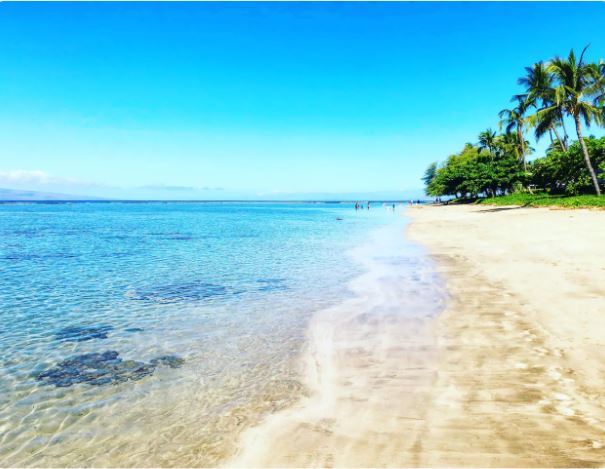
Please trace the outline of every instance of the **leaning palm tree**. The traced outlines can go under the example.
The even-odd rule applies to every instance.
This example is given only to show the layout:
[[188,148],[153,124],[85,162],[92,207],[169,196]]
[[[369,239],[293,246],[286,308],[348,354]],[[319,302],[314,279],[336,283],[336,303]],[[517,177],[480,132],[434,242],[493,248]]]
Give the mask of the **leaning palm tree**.
[[[519,84],[525,87],[526,93],[518,96],[525,99],[527,107],[531,106],[538,109],[552,106],[554,99],[553,77],[549,72],[546,65],[541,61],[536,63],[531,67],[525,67],[526,75],[517,80]],[[565,129],[562,111],[559,109],[552,112],[538,116],[537,114],[528,117],[528,124],[535,129],[536,140],[538,140],[547,132],[551,135],[551,144],[553,132],[562,150],[567,150],[567,133]],[[565,136],[562,140],[558,132],[558,126],[562,127]]]
[[605,73],[601,70],[602,66],[592,63],[584,63],[584,55],[588,46],[585,46],[578,61],[572,49],[567,59],[557,57],[551,61],[548,67],[548,71],[553,74],[556,84],[554,91],[554,100],[552,105],[538,112],[538,114],[547,115],[558,109],[572,118],[575,124],[577,136],[581,146],[586,166],[588,170],[597,195],[601,195],[599,184],[595,170],[591,162],[587,147],[582,134],[582,120],[588,128],[593,121],[599,124],[604,122],[603,110],[601,106],[602,97],[605,89]]
[[560,120],[559,112],[555,111],[549,112],[544,111],[545,108],[540,109],[534,114],[528,117],[528,124],[534,128],[534,134],[537,142],[547,133],[551,134],[551,144],[555,143],[552,137],[552,133],[554,133],[556,141],[561,150],[565,151],[568,149],[566,141],[568,136],[565,136],[562,140],[557,130],[557,127]]
[[512,98],[517,101],[517,106],[512,109],[504,109],[498,113],[501,120],[500,127],[505,127],[506,133],[510,133],[515,129],[517,136],[519,158],[523,163],[524,169],[527,170],[527,165],[525,157],[526,152],[524,135],[523,135],[526,119],[525,115],[527,110],[528,101],[519,95]]

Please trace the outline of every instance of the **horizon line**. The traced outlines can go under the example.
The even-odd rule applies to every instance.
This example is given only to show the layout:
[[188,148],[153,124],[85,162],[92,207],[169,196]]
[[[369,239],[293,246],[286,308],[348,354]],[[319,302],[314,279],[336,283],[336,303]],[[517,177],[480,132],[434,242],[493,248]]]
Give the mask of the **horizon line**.
[[184,199],[180,200],[176,199],[84,199],[33,199],[29,200],[25,199],[12,199],[0,200],[0,204],[17,204],[36,203],[53,204],[76,203],[353,203],[362,200],[365,202],[378,203],[408,202],[416,200],[426,201],[432,199],[427,196],[417,199],[336,199],[294,200],[274,199],[270,200],[266,199]]

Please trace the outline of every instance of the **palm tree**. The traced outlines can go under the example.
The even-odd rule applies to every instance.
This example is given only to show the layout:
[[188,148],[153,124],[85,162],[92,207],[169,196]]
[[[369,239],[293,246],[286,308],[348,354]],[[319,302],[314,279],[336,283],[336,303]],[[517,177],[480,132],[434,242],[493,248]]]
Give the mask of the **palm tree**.
[[582,120],[588,128],[593,121],[599,124],[604,120],[603,110],[600,105],[605,88],[605,79],[602,66],[592,63],[584,63],[584,55],[588,46],[583,49],[578,62],[572,48],[567,59],[557,57],[552,60],[548,66],[548,71],[553,74],[556,84],[554,91],[554,99],[552,105],[541,110],[537,114],[547,115],[558,109],[572,118],[575,124],[577,136],[582,149],[586,166],[588,170],[597,195],[601,195],[600,189],[596,173],[590,159],[587,147],[582,134]]
[[496,132],[489,128],[479,134],[478,139],[478,146],[480,150],[487,149],[491,154],[496,146],[497,136]]
[[[595,105],[601,108],[602,112],[602,118],[605,123],[605,89],[601,89],[598,94],[593,101]],[[605,61],[602,59],[600,59],[598,65],[598,69],[600,73],[600,79],[602,83],[605,82]]]
[[[526,75],[517,80],[519,84],[525,87],[526,93],[519,96],[525,99],[527,107],[532,106],[536,108],[546,108],[552,105],[554,98],[553,77],[549,72],[546,65],[541,61],[536,63],[531,67],[525,67]],[[563,151],[567,150],[567,133],[565,129],[562,112],[559,109],[547,114],[542,114],[539,119],[537,113],[528,118],[528,123],[535,128],[535,132],[536,140],[539,140],[547,131],[551,136],[551,144],[553,132]],[[559,124],[563,129],[565,137],[562,140],[557,130]]]
[[518,95],[512,98],[517,101],[517,106],[512,109],[504,109],[498,114],[501,120],[500,127],[505,126],[506,133],[510,133],[516,129],[519,159],[523,161],[524,169],[527,170],[527,165],[525,157],[525,141],[523,133],[526,120],[525,114],[527,110],[527,100]]
[[[557,130],[558,124],[559,126],[562,121],[561,109],[553,108],[551,102],[550,104],[546,104],[534,114],[528,117],[528,124],[534,127],[534,133],[537,141],[548,132],[551,136],[551,143],[555,143],[552,140],[552,133],[554,133],[557,141],[561,149],[565,152],[568,148],[567,143],[567,135],[565,131],[565,135],[562,139]],[[550,111],[546,111],[546,109],[550,109]]]

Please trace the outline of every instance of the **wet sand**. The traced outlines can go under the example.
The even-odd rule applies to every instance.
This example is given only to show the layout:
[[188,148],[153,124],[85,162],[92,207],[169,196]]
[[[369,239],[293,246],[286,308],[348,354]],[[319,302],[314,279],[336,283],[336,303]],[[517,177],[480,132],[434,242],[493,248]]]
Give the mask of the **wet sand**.
[[[290,409],[272,415],[263,424],[246,432],[240,444],[240,452],[226,465],[234,467],[382,466],[391,465],[400,461],[415,463],[417,441],[414,435],[419,435],[426,420],[427,406],[435,380],[438,358],[433,323],[436,316],[443,306],[443,288],[436,277],[432,261],[416,247],[405,242],[402,225],[387,237],[365,243],[364,251],[357,256],[368,270],[351,284],[352,298],[327,310],[318,312],[311,321],[301,375],[308,395]],[[393,250],[384,250],[390,244]]]
[[358,278],[357,292],[369,291],[344,304],[315,316],[309,330],[308,350],[304,355],[304,381],[309,394],[291,409],[271,415],[263,424],[244,433],[238,454],[227,464],[231,466],[410,466],[557,467],[605,465],[605,229],[605,212],[451,206],[412,208],[408,212],[414,220],[407,234],[428,249],[446,283],[449,298],[442,314],[403,315],[392,304],[399,301],[404,311],[416,293],[408,291],[408,297],[389,297],[399,279],[375,273]]

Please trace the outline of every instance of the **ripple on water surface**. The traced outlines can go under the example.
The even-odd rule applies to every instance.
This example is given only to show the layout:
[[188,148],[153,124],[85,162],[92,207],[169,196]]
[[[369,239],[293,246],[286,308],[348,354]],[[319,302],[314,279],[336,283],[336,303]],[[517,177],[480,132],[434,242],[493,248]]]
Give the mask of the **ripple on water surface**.
[[382,212],[356,213],[348,206],[313,204],[104,204],[0,205],[0,267],[4,274],[0,300],[0,426],[0,466],[199,466],[216,464],[232,450],[236,435],[265,414],[287,406],[304,391],[298,380],[296,361],[309,315],[347,296],[346,282],[359,273],[360,267],[344,255],[374,227],[387,223]]

